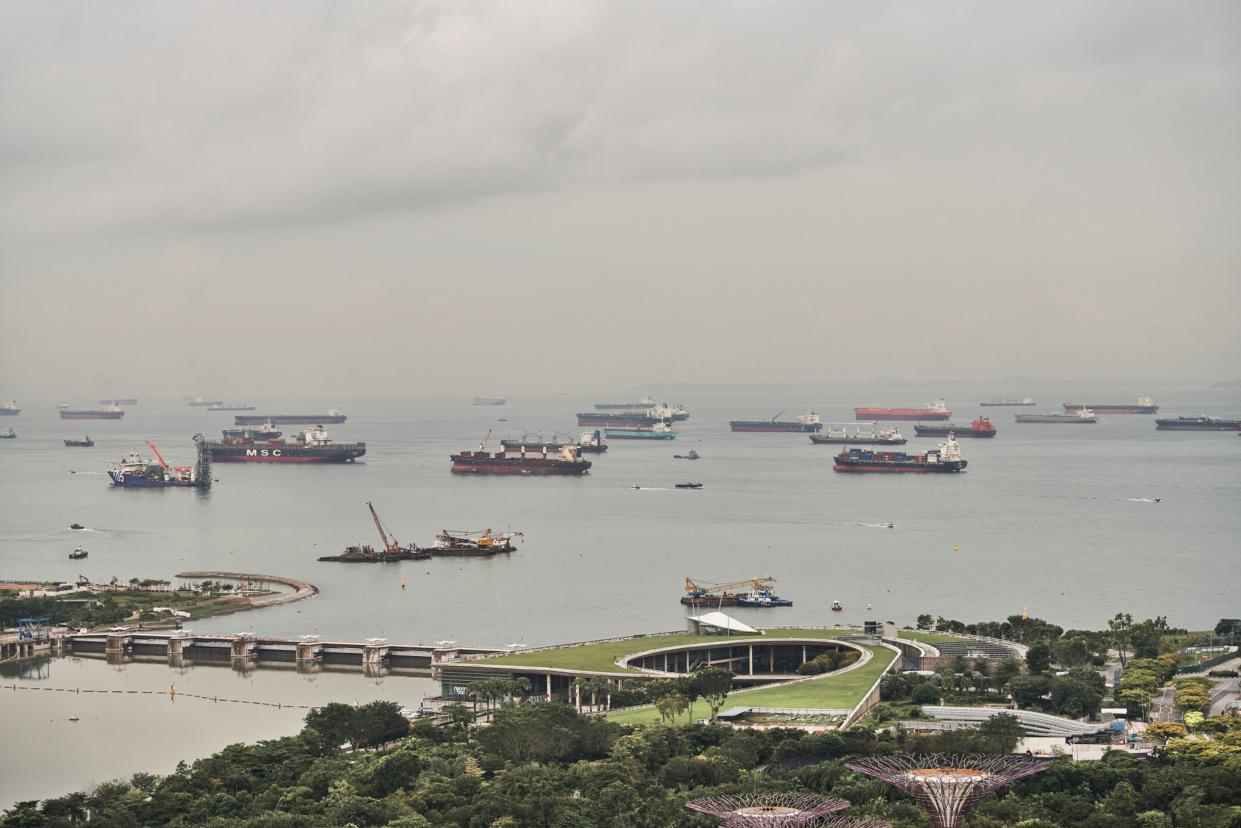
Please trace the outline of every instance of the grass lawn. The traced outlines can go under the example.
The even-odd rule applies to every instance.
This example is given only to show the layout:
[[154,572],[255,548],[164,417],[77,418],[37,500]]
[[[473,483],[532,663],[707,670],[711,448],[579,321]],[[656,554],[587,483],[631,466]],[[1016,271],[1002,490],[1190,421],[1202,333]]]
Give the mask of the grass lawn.
[[[866,692],[897,655],[887,648],[865,646],[873,655],[872,659],[862,667],[839,675],[830,675],[794,684],[768,687],[752,691],[731,694],[725,702],[723,709],[734,706],[840,709],[850,709],[859,703]],[[608,719],[622,723],[651,723],[660,721],[659,712],[652,707],[609,714]],[[689,714],[689,721],[708,717],[710,711],[704,701],[694,703]]]
[[[615,660],[629,654],[667,647],[699,643],[724,644],[745,641],[764,642],[763,636],[698,636],[687,634],[669,634],[565,647],[560,649],[511,654],[476,660],[474,663],[515,665],[531,667],[549,667],[578,670],[639,673],[638,671],[617,667]],[[856,633],[857,629],[804,629],[773,628],[765,630],[770,637],[835,638],[841,635]]]

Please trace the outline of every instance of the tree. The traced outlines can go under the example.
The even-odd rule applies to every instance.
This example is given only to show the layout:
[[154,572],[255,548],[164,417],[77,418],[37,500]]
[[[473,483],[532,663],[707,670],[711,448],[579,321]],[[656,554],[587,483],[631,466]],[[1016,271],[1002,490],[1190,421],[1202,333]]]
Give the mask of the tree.
[[1171,738],[1184,738],[1188,735],[1185,726],[1179,723],[1171,722],[1155,722],[1148,724],[1145,731],[1146,737],[1165,743]]
[[992,752],[1003,754],[1012,753],[1023,736],[1024,732],[1019,720],[1016,716],[1005,713],[1000,713],[991,717],[981,724],[978,729],[980,734]]
[[1209,689],[1198,682],[1187,682],[1179,686],[1174,695],[1174,705],[1184,713],[1190,711],[1201,711],[1209,706],[1211,700]]
[[1022,673],[1023,666],[1022,661],[1016,658],[1005,658],[996,666],[993,672],[993,682],[995,687],[1002,690],[1009,684],[1012,679]]
[[475,719],[475,714],[473,710],[459,703],[452,703],[442,707],[441,712],[447,715],[449,723],[455,729],[463,733]]
[[1053,651],[1056,663],[1068,668],[1084,666],[1090,663],[1092,655],[1088,641],[1084,637],[1077,636],[1063,639],[1056,642],[1053,647]]
[[917,630],[930,630],[933,624],[933,619],[932,615],[928,613],[918,615],[916,624]]
[[1138,624],[1133,625],[1130,631],[1130,641],[1134,658],[1156,658],[1162,651],[1162,639],[1168,628],[1165,617],[1159,616],[1154,619],[1148,619]]
[[707,703],[710,710],[710,720],[714,721],[719,710],[732,688],[733,679],[735,674],[731,671],[720,667],[708,667],[695,674],[693,682],[699,694]]
[[1046,675],[1021,675],[1013,678],[1009,683],[1009,690],[1014,700],[1022,707],[1043,707],[1043,696],[1048,692],[1050,681]]
[[924,682],[914,687],[910,696],[911,701],[917,704],[930,705],[935,705],[940,703],[940,693],[933,683],[929,682]]
[[676,717],[689,708],[690,704],[688,697],[681,693],[674,692],[663,696],[655,702],[655,706],[661,717],[662,721],[666,724],[675,722]]
[[1130,636],[1133,623],[1132,615],[1128,613],[1118,613],[1107,622],[1111,635],[1112,645],[1118,652],[1122,667],[1126,665],[1128,648],[1130,643]]
[[[1050,691],[1053,710],[1058,714],[1075,718],[1094,716],[1100,712],[1104,694],[1102,689],[1087,678],[1071,674],[1054,677],[1051,682]],[[1083,668],[1078,668],[1075,672],[1079,672]]]
[[1046,643],[1039,643],[1030,647],[1026,655],[1026,663],[1030,673],[1035,674],[1041,674],[1049,671],[1051,664],[1051,649]]

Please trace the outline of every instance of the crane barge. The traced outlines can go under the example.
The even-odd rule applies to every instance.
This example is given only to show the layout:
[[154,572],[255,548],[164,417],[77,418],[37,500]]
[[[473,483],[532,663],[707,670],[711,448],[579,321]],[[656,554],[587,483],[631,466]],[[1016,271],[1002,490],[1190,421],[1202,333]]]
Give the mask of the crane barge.
[[371,502],[367,504],[383,545],[382,553],[369,545],[356,545],[347,547],[338,555],[318,557],[319,561],[358,563],[371,563],[407,560],[422,560],[432,557],[430,550],[421,549],[414,545],[401,546],[398,539],[386,529]]
[[728,606],[761,607],[792,606],[791,600],[781,598],[774,593],[773,589],[776,579],[769,576],[763,576],[736,582],[702,585],[687,576],[681,603],[696,607],[717,607]]

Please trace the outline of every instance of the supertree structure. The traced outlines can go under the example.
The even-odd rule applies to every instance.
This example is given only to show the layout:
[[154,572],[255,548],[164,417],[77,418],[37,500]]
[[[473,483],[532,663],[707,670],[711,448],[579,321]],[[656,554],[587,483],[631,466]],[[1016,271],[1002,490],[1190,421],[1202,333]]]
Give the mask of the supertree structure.
[[803,827],[817,824],[815,820],[849,807],[849,801],[841,799],[829,799],[815,794],[766,793],[749,795],[716,796],[693,800],[687,803],[688,809],[716,817],[727,827],[760,825],[768,828]]
[[846,763],[846,767],[856,772],[880,779],[914,797],[933,817],[936,828],[958,828],[963,816],[978,800],[997,789],[1019,779],[1041,772],[1048,767],[1048,761],[1031,757],[1003,755],[957,755],[929,754],[925,755],[897,755],[868,757]]
[[[839,815],[812,818],[811,822],[799,823],[807,828],[892,828],[891,823],[882,819],[867,817],[854,817]],[[769,828],[773,823],[770,817],[759,815],[739,816],[724,823],[727,828]]]

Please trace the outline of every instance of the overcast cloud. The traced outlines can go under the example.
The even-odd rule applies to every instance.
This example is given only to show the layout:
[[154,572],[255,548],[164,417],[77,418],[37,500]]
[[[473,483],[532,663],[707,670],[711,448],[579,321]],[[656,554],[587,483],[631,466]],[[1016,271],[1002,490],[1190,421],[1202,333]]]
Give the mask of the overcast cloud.
[[[1234,3],[636,3],[38,2],[0,5],[0,395],[67,395],[100,387],[192,393],[316,392],[331,371],[334,392],[521,393],[683,380],[706,382],[957,376],[1233,378],[1241,351],[1241,157],[1241,7]],[[256,347],[280,357],[281,370],[258,377],[246,368]]]

